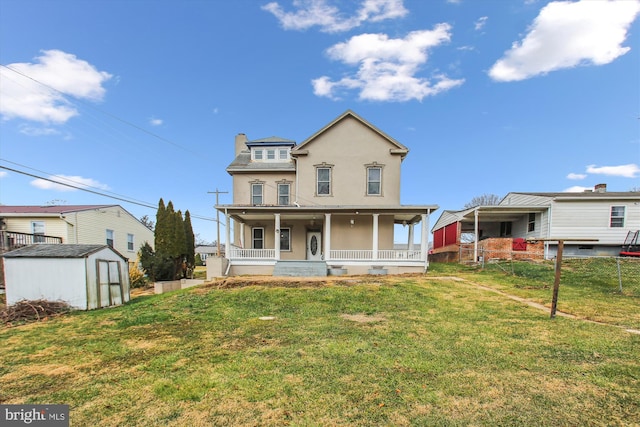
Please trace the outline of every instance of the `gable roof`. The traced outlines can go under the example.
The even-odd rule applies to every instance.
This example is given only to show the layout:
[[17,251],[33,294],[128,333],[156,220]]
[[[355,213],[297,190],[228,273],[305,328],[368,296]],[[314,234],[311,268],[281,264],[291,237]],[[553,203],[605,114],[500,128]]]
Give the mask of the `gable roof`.
[[528,196],[543,197],[551,198],[557,200],[576,200],[593,199],[597,200],[616,199],[640,199],[640,192],[635,192],[631,191],[627,192],[589,191],[583,192],[511,192],[506,195],[500,203],[507,199],[511,195],[515,194]]
[[1,255],[6,258],[84,258],[107,247],[122,258],[127,259],[112,248],[106,245],[92,244],[36,244],[28,246],[22,247]]
[[67,213],[98,209],[117,206],[119,205],[64,205],[42,206],[28,206],[24,205],[20,206],[12,206],[0,205],[0,214],[63,214]]
[[409,149],[361,117],[351,110],[347,110],[342,114],[325,126],[301,143],[291,151],[292,155],[298,153],[303,154],[306,145],[310,144],[314,140],[320,135],[336,125],[343,120],[349,117],[355,119],[385,139],[395,147],[391,150],[393,154],[401,154],[403,159],[409,151]]

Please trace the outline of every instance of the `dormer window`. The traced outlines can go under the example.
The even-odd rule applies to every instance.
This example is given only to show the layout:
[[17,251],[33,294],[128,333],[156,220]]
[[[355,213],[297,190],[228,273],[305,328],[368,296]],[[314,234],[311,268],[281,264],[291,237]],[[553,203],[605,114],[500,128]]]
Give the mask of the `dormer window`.
[[267,152],[267,156],[266,157],[267,161],[271,161],[275,160],[275,149],[267,149],[266,152]]
[[287,162],[291,159],[289,155],[290,149],[287,147],[280,147],[258,148],[254,147],[251,149],[252,157],[252,161],[263,162]]

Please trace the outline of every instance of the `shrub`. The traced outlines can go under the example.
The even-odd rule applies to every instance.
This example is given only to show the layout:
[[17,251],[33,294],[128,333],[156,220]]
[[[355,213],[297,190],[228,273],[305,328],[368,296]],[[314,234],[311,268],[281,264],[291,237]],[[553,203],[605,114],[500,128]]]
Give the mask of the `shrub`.
[[129,265],[129,280],[131,288],[137,288],[146,287],[148,280],[143,271],[139,269],[136,265]]

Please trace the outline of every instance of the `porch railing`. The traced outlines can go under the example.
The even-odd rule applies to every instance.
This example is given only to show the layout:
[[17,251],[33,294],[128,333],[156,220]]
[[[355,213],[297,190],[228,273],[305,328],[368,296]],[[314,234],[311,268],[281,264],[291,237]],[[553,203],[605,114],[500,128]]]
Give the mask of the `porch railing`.
[[[330,255],[327,259],[331,260],[354,261],[421,261],[421,250],[379,250],[377,256],[374,260],[374,250],[331,250]],[[275,260],[275,249],[250,249],[231,246],[229,250],[229,255],[231,259],[248,259]]]
[[275,249],[248,249],[236,247],[232,247],[228,250],[230,251],[229,256],[233,259],[275,259]]
[[[388,261],[414,260],[419,262],[421,259],[421,250],[378,250],[377,260]],[[361,260],[366,261],[374,259],[374,250],[330,250],[330,260],[352,260],[356,261]]]
[[62,238],[54,236],[50,236],[37,234],[31,234],[18,232],[4,231],[0,231],[0,250],[6,251],[15,249],[21,247],[39,243],[50,244],[62,244]]

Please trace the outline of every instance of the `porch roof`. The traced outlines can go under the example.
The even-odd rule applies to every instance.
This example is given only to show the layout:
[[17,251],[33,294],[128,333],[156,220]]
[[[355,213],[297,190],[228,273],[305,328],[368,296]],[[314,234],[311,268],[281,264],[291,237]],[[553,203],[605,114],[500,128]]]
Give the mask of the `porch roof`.
[[529,213],[536,213],[548,211],[549,206],[536,205],[530,206],[503,206],[493,205],[491,206],[479,206],[459,211],[444,211],[431,230],[434,231],[456,222],[460,222],[464,224],[475,223],[475,212],[478,211],[478,219],[482,222],[491,222],[514,221]]
[[220,212],[224,214],[229,214],[234,220],[242,222],[253,220],[269,220],[274,218],[274,214],[280,214],[287,217],[296,217],[300,219],[323,219],[324,214],[347,215],[369,215],[374,214],[389,215],[393,215],[395,223],[401,224],[406,223],[408,224],[420,222],[423,214],[430,214],[440,207],[437,205],[411,205],[377,206],[348,205],[342,206],[298,206],[294,205],[280,206],[270,206],[262,205],[258,206],[246,205],[218,205],[214,207]]

